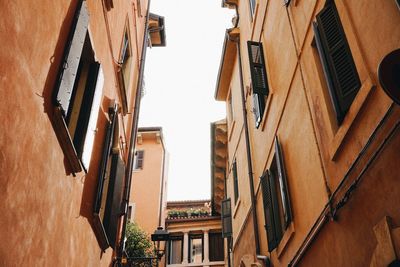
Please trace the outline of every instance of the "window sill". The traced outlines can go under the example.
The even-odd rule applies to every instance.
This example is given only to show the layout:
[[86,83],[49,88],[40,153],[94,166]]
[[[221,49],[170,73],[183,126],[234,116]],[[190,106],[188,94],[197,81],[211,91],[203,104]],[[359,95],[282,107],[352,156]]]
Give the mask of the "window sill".
[[61,107],[55,107],[54,112],[54,122],[55,132],[60,143],[63,152],[69,163],[72,173],[79,173],[82,169],[81,163],[74,147],[72,139],[69,133],[68,128],[64,119],[62,115]]
[[235,205],[233,213],[233,218],[235,218],[238,210],[241,203],[240,195],[239,197],[236,204]]
[[285,250],[286,250],[287,246],[294,235],[295,231],[294,224],[292,221],[286,230],[283,236],[276,249],[276,253],[278,258],[280,258]]
[[273,98],[273,94],[270,92],[267,98],[267,102],[266,103],[265,108],[260,126],[261,131],[264,131],[265,129],[265,127],[267,119],[266,120],[268,112],[270,108],[272,99]]
[[336,157],[345,137],[349,131],[350,128],[359,113],[370,93],[375,86],[372,81],[371,77],[367,77],[367,79],[362,83],[361,87],[354,100],[342,123],[339,127],[329,145],[329,154],[332,160],[335,160]]

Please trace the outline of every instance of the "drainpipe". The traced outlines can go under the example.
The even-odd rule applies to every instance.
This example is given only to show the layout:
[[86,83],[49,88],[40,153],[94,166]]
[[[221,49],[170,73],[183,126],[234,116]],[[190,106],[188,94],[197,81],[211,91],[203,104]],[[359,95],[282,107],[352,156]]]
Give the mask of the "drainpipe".
[[143,37],[142,50],[140,61],[139,74],[138,80],[136,88],[137,88],[135,98],[135,106],[132,121],[130,141],[129,145],[127,166],[125,174],[125,184],[123,201],[125,209],[125,213],[123,219],[121,236],[119,248],[116,255],[120,258],[125,250],[125,244],[124,240],[126,232],[127,219],[126,208],[129,202],[131,184],[133,169],[133,163],[136,140],[137,135],[139,114],[142,91],[144,70],[145,64],[146,53],[148,44],[148,27],[150,4],[151,0],[148,0],[147,10],[146,15],[145,21],[145,25]]
[[245,91],[244,87],[242,67],[241,53],[240,44],[240,37],[230,40],[235,42],[237,46],[239,65],[239,70],[241,93],[242,110],[244,122],[245,136],[246,152],[247,156],[248,170],[251,198],[251,206],[253,223],[255,244],[256,250],[256,255],[260,255],[260,244],[258,230],[257,212],[256,205],[254,185],[253,177],[253,173],[251,151],[249,137],[249,132],[248,128],[247,117],[246,102],[244,92]]

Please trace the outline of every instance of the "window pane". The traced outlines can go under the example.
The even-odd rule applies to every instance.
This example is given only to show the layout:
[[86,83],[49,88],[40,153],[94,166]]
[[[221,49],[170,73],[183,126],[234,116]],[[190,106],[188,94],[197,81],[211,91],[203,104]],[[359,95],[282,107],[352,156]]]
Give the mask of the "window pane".
[[202,261],[202,238],[191,238],[190,241],[190,262],[193,263],[201,263]]
[[181,264],[182,262],[182,240],[180,239],[176,240],[172,240],[170,241],[169,254],[169,264]]

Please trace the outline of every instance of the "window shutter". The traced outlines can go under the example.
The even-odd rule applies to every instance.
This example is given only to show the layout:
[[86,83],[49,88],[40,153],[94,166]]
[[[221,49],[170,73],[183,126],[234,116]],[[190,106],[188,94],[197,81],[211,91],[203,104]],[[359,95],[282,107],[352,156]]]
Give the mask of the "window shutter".
[[69,107],[73,91],[78,68],[85,40],[87,34],[89,19],[89,15],[87,10],[86,1],[82,1],[81,5],[75,19],[75,24],[72,28],[75,30],[70,35],[70,39],[69,43],[66,48],[64,53],[64,57],[62,69],[60,73],[58,84],[56,92],[56,102],[61,108],[65,117],[67,117],[69,112]]
[[288,189],[287,182],[287,178],[284,164],[284,160],[282,150],[277,135],[275,138],[275,154],[278,172],[278,176],[280,186],[283,210],[284,214],[284,228],[286,229],[291,221],[292,219],[289,194]]
[[234,184],[234,193],[235,205],[237,201],[239,196],[238,180],[237,173],[237,165],[236,160],[233,164],[232,169]]
[[109,110],[110,121],[107,125],[106,135],[103,146],[103,151],[99,173],[99,178],[95,203],[94,214],[100,214],[103,193],[104,183],[107,178],[106,172],[109,156],[111,153],[112,142],[114,137],[114,128],[117,122],[117,118],[118,116],[116,112],[116,107]]
[[250,41],[248,41],[248,50],[250,65],[251,78],[252,82],[253,93],[257,93],[263,95],[268,95],[269,91],[264,59],[262,43]]
[[224,238],[233,236],[232,235],[232,226],[231,207],[231,199],[229,198],[222,201],[222,210],[221,214],[222,222],[222,235]]
[[125,166],[123,161],[120,157],[118,152],[117,154],[113,154],[112,159],[110,175],[110,182],[107,197],[107,201],[104,222],[104,227],[111,247],[115,249],[116,238],[118,227],[119,218],[124,213],[121,209],[122,205],[122,201],[124,184]]
[[267,169],[267,171],[264,175],[260,177],[261,183],[261,187],[263,199],[265,225],[265,228],[267,233],[268,247],[270,253],[276,246],[277,246],[278,240],[275,229],[276,228],[274,218],[275,217],[272,196],[272,189],[271,187],[269,171]]
[[333,1],[329,1],[319,14],[316,17],[318,30],[322,48],[330,75],[332,79],[333,88],[329,88],[331,96],[339,123],[343,121],[344,116],[348,110],[356,95],[361,85],[361,84],[351,52],[335,5]]

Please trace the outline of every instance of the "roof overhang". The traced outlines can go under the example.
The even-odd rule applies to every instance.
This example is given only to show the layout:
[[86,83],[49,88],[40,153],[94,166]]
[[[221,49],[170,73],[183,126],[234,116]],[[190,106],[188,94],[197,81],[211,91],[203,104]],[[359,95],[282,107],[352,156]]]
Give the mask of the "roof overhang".
[[158,47],[164,47],[166,46],[165,25],[165,21],[164,17],[151,13],[149,15],[149,33],[151,44],[151,46]]
[[221,6],[223,7],[232,8],[236,8],[234,7],[238,5],[238,0],[222,0]]
[[237,57],[237,44],[235,40],[237,40],[240,32],[238,28],[234,28],[228,29],[226,31],[225,37],[220,64],[217,80],[215,92],[215,99],[221,101],[225,101],[228,93],[235,61]]

